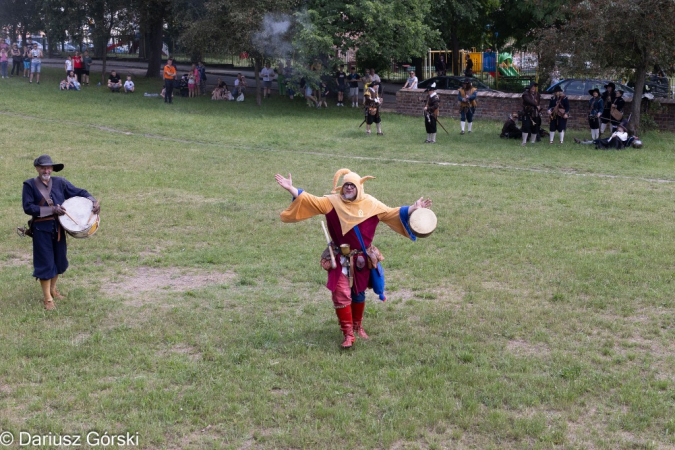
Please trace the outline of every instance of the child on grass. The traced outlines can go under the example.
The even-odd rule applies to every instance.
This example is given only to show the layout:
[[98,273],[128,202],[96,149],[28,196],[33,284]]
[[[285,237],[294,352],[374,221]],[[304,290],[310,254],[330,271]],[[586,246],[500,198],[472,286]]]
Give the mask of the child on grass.
[[189,98],[194,98],[195,96],[195,85],[196,85],[195,81],[194,74],[191,73],[188,78],[188,84]]
[[124,87],[124,92],[127,93],[133,93],[135,90],[135,85],[133,81],[131,79],[131,75],[127,75],[127,77],[123,87]]

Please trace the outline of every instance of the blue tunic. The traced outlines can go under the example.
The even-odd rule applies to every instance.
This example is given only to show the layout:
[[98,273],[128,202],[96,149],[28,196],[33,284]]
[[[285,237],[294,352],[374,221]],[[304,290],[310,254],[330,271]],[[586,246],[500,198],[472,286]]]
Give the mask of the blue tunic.
[[[55,215],[51,214],[51,209],[47,204],[42,195],[35,185],[36,179],[27,179],[23,184],[22,202],[25,213],[36,219],[47,219],[33,222],[33,255],[34,271],[33,276],[42,280],[48,280],[65,272],[68,267],[66,237]],[[86,190],[77,188],[64,178],[51,176],[51,182],[52,186],[50,196],[54,205],[61,205],[66,199],[77,196],[94,199]]]

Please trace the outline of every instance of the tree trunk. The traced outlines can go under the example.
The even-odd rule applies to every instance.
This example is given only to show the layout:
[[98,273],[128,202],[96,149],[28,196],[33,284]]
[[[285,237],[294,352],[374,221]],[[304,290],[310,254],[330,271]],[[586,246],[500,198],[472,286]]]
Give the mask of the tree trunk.
[[256,104],[261,107],[262,101],[262,92],[260,78],[259,74],[261,66],[262,57],[257,56],[253,58],[254,64],[254,73],[256,85]]
[[631,116],[629,124],[629,131],[633,134],[639,136],[640,131],[640,121],[642,97],[646,78],[647,68],[646,64],[642,64],[641,67],[637,68],[635,73],[636,77],[635,82],[635,87],[633,99],[631,105]]
[[457,31],[458,25],[456,22],[453,22],[451,30],[452,59],[451,66],[452,74],[456,76],[460,74],[459,61],[460,56],[459,53],[459,44]]
[[156,78],[160,77],[160,72],[162,61],[162,48],[163,26],[163,16],[153,16],[149,24],[147,37],[148,45],[148,52],[147,56],[148,64],[146,75],[147,78]]

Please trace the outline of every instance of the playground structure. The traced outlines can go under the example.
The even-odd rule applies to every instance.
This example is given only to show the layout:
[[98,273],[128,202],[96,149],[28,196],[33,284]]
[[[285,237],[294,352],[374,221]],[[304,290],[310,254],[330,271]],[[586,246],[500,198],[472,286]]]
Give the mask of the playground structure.
[[512,55],[508,53],[500,53],[489,50],[481,52],[474,49],[468,50],[459,50],[459,73],[452,73],[452,50],[435,50],[429,49],[425,58],[422,73],[424,80],[435,76],[435,62],[443,55],[448,69],[447,74],[457,76],[465,74],[467,54],[473,63],[472,71],[474,76],[489,85],[497,88],[501,85],[518,89],[536,78],[536,73],[530,72],[526,73],[514,64]]

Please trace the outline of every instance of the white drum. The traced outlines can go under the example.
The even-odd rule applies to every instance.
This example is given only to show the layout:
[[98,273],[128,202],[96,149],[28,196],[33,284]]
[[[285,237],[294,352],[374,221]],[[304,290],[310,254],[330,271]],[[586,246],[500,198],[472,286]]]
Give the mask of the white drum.
[[418,208],[410,215],[409,220],[410,227],[416,237],[422,238],[430,236],[436,228],[437,224],[437,218],[435,214],[431,209],[425,208]]
[[65,200],[62,205],[68,213],[57,217],[61,225],[67,233],[75,238],[86,238],[93,235],[99,229],[100,219],[99,215],[93,213],[93,202],[87,198],[77,196]]

